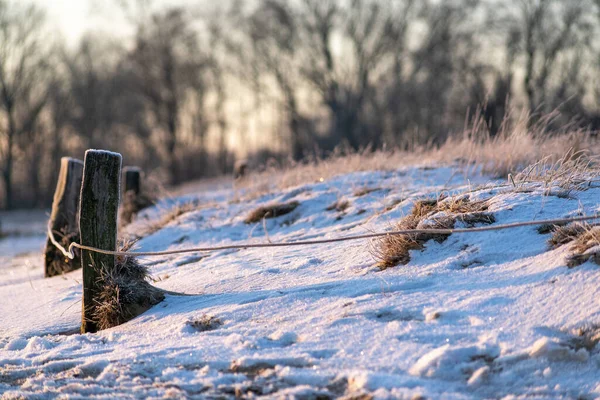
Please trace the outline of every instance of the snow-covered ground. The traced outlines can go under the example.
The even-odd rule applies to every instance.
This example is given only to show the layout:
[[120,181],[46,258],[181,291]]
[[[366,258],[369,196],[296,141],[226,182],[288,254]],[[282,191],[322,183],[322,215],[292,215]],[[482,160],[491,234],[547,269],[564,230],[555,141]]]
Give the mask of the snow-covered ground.
[[[73,334],[80,322],[81,271],[43,280],[41,252],[43,237],[0,240],[0,390],[5,398],[83,398],[198,398],[250,396],[301,398],[332,398],[348,395],[370,394],[378,398],[600,398],[600,349],[585,347],[572,330],[596,328],[600,325],[600,269],[590,262],[573,269],[566,268],[567,246],[549,251],[546,235],[539,234],[535,226],[508,230],[452,235],[444,243],[428,242],[424,251],[412,251],[410,264],[379,272],[366,241],[289,248],[255,249],[144,259],[158,287],[194,296],[168,296],[162,303],[124,325],[94,334]],[[199,200],[201,209],[184,214],[139,243],[139,250],[148,251],[210,245],[323,238],[388,229],[410,210],[416,199],[434,196],[444,191],[464,192],[483,182],[468,181],[450,168],[412,168],[389,172],[354,173],[238,203],[231,187],[184,197]],[[519,192],[503,187],[471,191],[473,199],[493,198],[490,209],[498,224],[589,214],[599,211],[600,188],[574,193],[571,199],[542,195],[541,188]],[[248,226],[242,220],[255,208],[270,201],[298,201],[301,205],[290,214]],[[223,322],[210,331],[200,331],[192,323],[210,315]],[[341,197],[351,204],[344,212],[325,209]],[[145,223],[142,219],[127,229],[133,234]],[[360,197],[354,194],[362,188],[377,189]]]

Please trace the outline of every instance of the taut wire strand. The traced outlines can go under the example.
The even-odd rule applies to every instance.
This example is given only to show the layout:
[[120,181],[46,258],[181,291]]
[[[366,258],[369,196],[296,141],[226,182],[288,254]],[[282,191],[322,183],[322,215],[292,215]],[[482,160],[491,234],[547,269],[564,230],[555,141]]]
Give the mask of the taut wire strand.
[[201,247],[150,252],[138,252],[116,251],[105,250],[72,242],[67,249],[56,241],[50,225],[48,225],[48,236],[52,244],[58,248],[64,256],[74,260],[74,248],[102,254],[118,256],[148,256],[146,257],[191,253],[208,252],[237,249],[263,248],[286,247],[323,244],[359,240],[369,239],[394,235],[423,234],[437,234],[448,235],[458,233],[474,233],[509,229],[528,226],[547,225],[556,225],[600,219],[600,215],[557,219],[519,222],[499,225],[470,228],[446,229],[418,229],[400,230],[385,232],[379,232],[357,235],[350,235],[336,238],[274,243],[250,243],[234,245],[228,245]]

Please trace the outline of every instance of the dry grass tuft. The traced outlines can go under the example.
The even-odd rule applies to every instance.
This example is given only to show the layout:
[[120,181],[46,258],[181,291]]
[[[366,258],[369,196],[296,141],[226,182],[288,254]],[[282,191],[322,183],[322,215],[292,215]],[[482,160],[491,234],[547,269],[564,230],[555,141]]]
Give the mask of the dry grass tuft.
[[186,324],[195,330],[199,332],[211,331],[216,329],[223,325],[223,321],[217,317],[211,316],[204,314],[201,318],[197,319],[193,319],[186,322]]
[[555,232],[558,228],[563,227],[567,224],[543,224],[538,227],[537,230],[539,234],[547,234]]
[[[103,267],[101,277],[102,286],[100,291],[97,295],[98,303],[93,317],[100,330],[107,329],[124,323],[141,314],[164,299],[164,292],[146,282],[149,277],[148,269],[137,261],[134,257],[124,256],[117,256],[115,260],[115,269],[109,272]],[[121,250],[126,251],[131,244],[129,243]]]
[[381,190],[378,188],[374,188],[364,187],[362,188],[356,189],[353,193],[354,196],[357,197],[361,197],[367,195],[376,191]]
[[[485,212],[489,207],[486,201],[471,201],[465,197],[454,197],[446,199],[430,199],[417,201],[410,214],[406,216],[396,225],[394,230],[431,229],[453,229],[457,221],[469,226],[482,223],[490,224],[496,221],[492,214]],[[378,261],[377,266],[382,270],[401,264],[407,264],[410,260],[410,250],[423,250],[426,241],[434,240],[440,243],[447,239],[449,235],[444,234],[416,233],[401,235],[389,235],[372,242],[372,254]]]
[[580,327],[571,329],[567,333],[573,336],[572,337],[569,344],[574,350],[578,350],[582,348],[586,349],[588,351],[592,351],[597,345],[600,341],[600,325],[596,324],[591,324]]
[[587,190],[594,179],[600,176],[600,170],[597,157],[593,157],[585,151],[576,151],[570,148],[565,155],[553,161],[551,157],[545,157],[529,166],[513,178],[513,182],[517,187],[521,187],[526,183],[538,182],[543,184],[546,195],[554,195],[563,198],[572,198],[571,193],[574,191],[582,191]]
[[416,218],[422,218],[424,217],[435,209],[442,198],[436,199],[429,199],[419,200],[415,203],[411,212],[411,215]]
[[334,211],[342,212],[346,210],[350,205],[350,203],[347,199],[343,198],[337,200],[326,208],[327,211]]
[[248,224],[259,222],[263,220],[263,219],[274,218],[288,214],[295,210],[299,206],[299,202],[295,201],[285,203],[275,203],[261,206],[254,210],[248,215],[244,221],[247,225]]
[[[438,147],[412,145],[408,150],[393,149],[373,151],[368,148],[356,152],[340,146],[325,158],[316,158],[299,163],[291,161],[268,165],[261,171],[248,175],[236,188],[241,189],[246,200],[263,194],[311,182],[320,182],[338,175],[360,171],[395,170],[404,166],[427,165],[456,165],[466,178],[480,174],[500,178],[517,175],[517,180],[528,175],[529,171],[519,174],[527,166],[538,163],[537,173],[531,173],[527,180],[540,179],[550,182],[557,178],[564,183],[570,180],[562,172],[575,166],[577,173],[571,174],[571,185],[577,182],[577,175],[583,173],[590,175],[583,167],[591,157],[580,158],[580,154],[600,154],[600,143],[586,131],[567,125],[556,128],[559,115],[556,111],[543,117],[532,118],[528,113],[516,114],[513,110],[503,122],[500,131],[492,137],[484,117],[476,116],[463,132],[458,132],[450,136],[444,144]],[[551,173],[543,172],[555,163]],[[588,167],[598,170],[593,162]]]
[[394,200],[384,207],[383,212],[388,212],[394,209],[406,199],[394,199]]
[[600,225],[592,225],[585,223],[574,223],[557,228],[549,241],[551,248],[556,248],[567,244],[571,244],[569,249],[572,253],[567,259],[567,267],[572,268],[578,266],[590,260],[600,265]]
[[477,225],[484,224],[493,224],[496,220],[493,214],[486,212],[473,212],[471,213],[461,214],[456,216],[456,220],[462,223],[468,227],[473,227]]
[[567,225],[561,226],[554,226],[552,229],[553,233],[551,237],[548,241],[551,248],[554,249],[571,242],[575,240],[589,228],[585,224],[581,223],[572,223]]

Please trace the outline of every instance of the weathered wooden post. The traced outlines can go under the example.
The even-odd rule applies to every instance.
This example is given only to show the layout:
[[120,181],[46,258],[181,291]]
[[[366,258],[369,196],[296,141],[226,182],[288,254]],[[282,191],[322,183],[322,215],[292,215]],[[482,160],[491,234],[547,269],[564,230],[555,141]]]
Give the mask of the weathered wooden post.
[[[72,241],[79,241],[79,217],[78,213],[83,172],[83,161],[67,157],[62,157],[59,175],[53,201],[52,210],[49,223],[51,229],[57,241],[67,248]],[[78,252],[75,253],[76,257],[72,260],[65,257],[61,251],[54,246],[48,237],[45,250],[45,277],[50,277],[74,270],[82,266]]]
[[125,193],[132,192],[136,194],[134,195],[139,195],[141,191],[141,169],[138,167],[132,166],[128,166],[123,168],[124,188],[123,192]]
[[[122,158],[120,154],[106,151],[88,150],[85,154],[80,207],[80,226],[81,244],[105,250],[115,251],[117,243],[117,227],[120,187],[120,175]],[[115,269],[115,256],[103,254],[82,250],[81,259],[83,270],[83,296],[81,333],[96,332],[98,328],[96,321],[98,303],[96,300],[104,278],[103,274],[110,273]]]
[[131,166],[123,168],[122,178],[124,183],[123,188],[123,198],[120,215],[120,224],[123,226],[129,224],[140,211],[154,204],[154,199],[145,192],[142,188],[142,173],[140,167]]

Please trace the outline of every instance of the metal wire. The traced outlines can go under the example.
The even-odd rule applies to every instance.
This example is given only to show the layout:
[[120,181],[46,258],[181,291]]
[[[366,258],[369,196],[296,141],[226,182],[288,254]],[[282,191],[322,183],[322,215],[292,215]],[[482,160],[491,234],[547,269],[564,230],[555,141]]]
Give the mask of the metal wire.
[[447,235],[459,233],[474,233],[510,229],[527,226],[548,225],[556,225],[600,219],[600,215],[594,216],[587,216],[557,219],[540,220],[471,228],[445,229],[420,229],[400,230],[385,232],[380,232],[357,235],[350,235],[336,238],[274,243],[249,243],[234,245],[227,245],[203,247],[197,247],[182,249],[148,252],[135,252],[106,250],[84,245],[74,242],[69,245],[68,250],[56,241],[50,225],[48,225],[48,236],[52,244],[58,248],[64,255],[70,259],[75,259],[74,248],[102,254],[118,256],[144,256],[148,257],[190,253],[209,252],[236,249],[267,248],[300,246],[324,244],[367,239],[396,235],[423,234],[438,234]]

